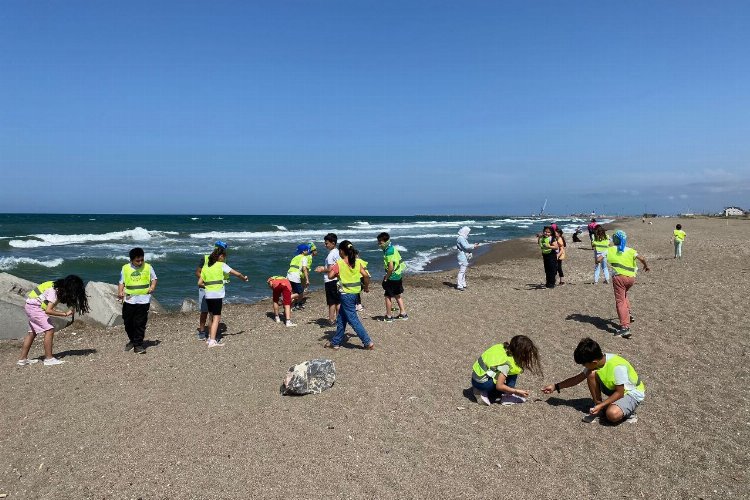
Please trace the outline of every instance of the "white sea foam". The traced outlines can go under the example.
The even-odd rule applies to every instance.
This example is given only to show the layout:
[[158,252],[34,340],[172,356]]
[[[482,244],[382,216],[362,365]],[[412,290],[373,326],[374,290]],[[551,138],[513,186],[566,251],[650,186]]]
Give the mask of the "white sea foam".
[[98,242],[122,240],[127,239],[133,241],[149,241],[154,237],[158,237],[167,234],[179,234],[174,232],[167,232],[148,230],[141,227],[137,227],[133,229],[122,231],[98,234],[74,234],[70,235],[54,234],[34,234],[27,236],[35,239],[22,240],[18,239],[9,241],[9,246],[17,248],[33,248],[53,246],[82,244],[92,242]]
[[427,264],[439,256],[447,255],[448,252],[445,247],[437,247],[424,251],[418,251],[413,258],[406,260],[405,263],[408,271],[413,272],[419,272],[423,271]]
[[191,217],[191,220],[198,220],[201,218],[197,217]]
[[285,226],[281,225],[275,225],[276,228],[280,231],[288,231],[288,230]]
[[4,271],[12,269],[22,264],[35,265],[51,268],[61,265],[65,259],[59,258],[43,261],[31,258],[23,257],[0,257],[0,270]]
[[394,248],[400,252],[408,252],[408,250],[407,248],[397,244],[393,246],[395,247]]

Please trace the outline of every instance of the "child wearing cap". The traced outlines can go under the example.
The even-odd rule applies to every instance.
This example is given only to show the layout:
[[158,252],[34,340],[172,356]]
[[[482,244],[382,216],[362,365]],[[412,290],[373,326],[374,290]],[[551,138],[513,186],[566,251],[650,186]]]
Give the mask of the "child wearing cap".
[[[208,330],[206,329],[206,325],[209,312],[205,295],[205,287],[199,284],[198,289],[198,306],[200,311],[199,324],[197,331],[197,338],[204,341],[208,339]],[[202,269],[209,259],[209,254],[205,254],[201,258],[195,271],[196,278],[200,278]],[[226,252],[228,248],[228,244],[218,239],[214,244],[214,248],[220,248]],[[228,283],[228,276],[226,276],[226,280]]]
[[302,277],[304,276],[305,282],[309,284],[309,275],[307,258],[310,249],[307,244],[301,244],[297,246],[296,255],[291,259],[289,268],[287,274],[287,279],[290,281],[293,293],[297,295],[296,299],[292,301],[295,309],[303,309],[304,307],[301,302],[304,294],[304,287],[302,283]]

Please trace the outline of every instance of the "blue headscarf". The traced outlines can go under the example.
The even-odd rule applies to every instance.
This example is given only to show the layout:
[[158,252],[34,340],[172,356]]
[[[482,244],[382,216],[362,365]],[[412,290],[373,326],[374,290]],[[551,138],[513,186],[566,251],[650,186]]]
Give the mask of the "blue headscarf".
[[613,238],[617,244],[618,252],[623,252],[626,246],[627,236],[625,232],[621,230],[619,230],[614,233]]

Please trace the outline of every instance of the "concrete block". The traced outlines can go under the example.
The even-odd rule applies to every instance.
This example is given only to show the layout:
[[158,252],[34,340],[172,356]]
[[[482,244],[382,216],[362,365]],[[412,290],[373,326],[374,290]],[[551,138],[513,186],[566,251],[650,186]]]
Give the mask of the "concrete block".
[[[97,323],[107,326],[115,326],[123,324],[122,315],[122,304],[118,301],[117,294],[117,286],[109,283],[89,281],[86,285],[86,290],[90,311],[89,313],[80,317],[82,321]],[[165,312],[164,308],[160,305],[156,299],[152,298],[149,312],[158,314]]]
[[197,301],[193,299],[189,298],[185,298],[182,303],[181,308],[181,312],[195,312],[199,311],[199,307]]
[[[26,295],[39,284],[5,273],[0,273],[0,339],[14,339],[23,338],[28,330],[28,319],[24,310]],[[56,331],[64,328],[70,324],[68,320],[63,318],[51,317],[50,320]],[[57,309],[64,311],[68,309],[64,306],[58,304]]]

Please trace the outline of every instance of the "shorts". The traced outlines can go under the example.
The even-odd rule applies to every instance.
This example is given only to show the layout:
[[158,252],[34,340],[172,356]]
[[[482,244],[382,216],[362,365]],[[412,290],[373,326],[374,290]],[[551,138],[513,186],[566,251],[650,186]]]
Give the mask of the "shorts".
[[301,297],[304,291],[304,286],[300,283],[292,282],[290,281],[292,292],[299,295]]
[[326,302],[328,306],[340,304],[340,294],[338,290],[338,280],[334,280],[325,283]]
[[217,316],[221,315],[223,303],[223,298],[217,298],[215,299],[204,299],[207,305],[207,309],[210,314]]
[[29,320],[28,322],[30,331],[37,335],[45,332],[54,328],[50,321],[50,317],[46,313],[38,304],[33,304],[25,303],[25,311]]
[[382,285],[384,290],[384,296],[389,297],[395,297],[402,294],[404,292],[402,280],[400,279],[398,280],[387,280],[383,281]]
[[206,303],[205,292],[205,288],[199,288],[198,293],[198,300],[199,308],[201,313],[208,313],[208,307]]
[[291,297],[292,293],[291,288],[284,286],[284,284],[279,284],[273,288],[273,302],[277,304],[280,297],[283,299],[283,305],[287,306],[291,306]]
[[[640,404],[632,395],[626,394],[624,396],[613,403],[616,406],[622,411],[624,418],[627,418],[635,412],[637,407]],[[614,392],[606,389],[601,382],[597,379],[599,382],[599,386],[603,394],[610,395]]]

